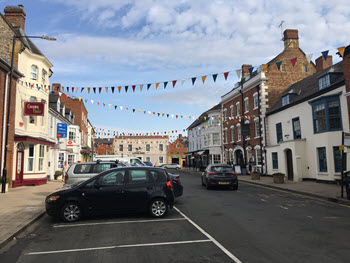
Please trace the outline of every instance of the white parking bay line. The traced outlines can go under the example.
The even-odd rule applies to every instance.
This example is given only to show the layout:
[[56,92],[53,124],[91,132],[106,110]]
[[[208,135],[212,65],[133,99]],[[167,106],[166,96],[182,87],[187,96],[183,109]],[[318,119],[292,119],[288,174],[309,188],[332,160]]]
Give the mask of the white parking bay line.
[[203,234],[217,246],[229,257],[234,261],[237,263],[242,263],[241,261],[230,252],[216,240],[209,234],[206,232],[199,226],[195,223],[183,213],[177,208],[175,206],[174,209],[178,212],[185,218],[194,226]]
[[103,222],[93,223],[75,224],[63,224],[55,225],[52,227],[56,228],[75,227],[87,226],[102,225],[120,224],[135,223],[141,223],[156,222],[169,221],[182,220],[186,220],[186,218],[173,218],[169,219],[157,219],[151,220],[153,219],[147,220],[139,220],[123,221],[119,221]]
[[78,249],[60,250],[52,251],[34,252],[26,253],[27,256],[34,255],[55,254],[60,253],[79,252],[88,251],[99,250],[103,250],[121,248],[135,247],[156,246],[169,245],[186,244],[195,243],[212,242],[211,240],[207,239],[206,240],[202,240],[182,241],[171,242],[155,243],[136,244],[128,245],[124,245],[112,246],[104,247],[86,248]]

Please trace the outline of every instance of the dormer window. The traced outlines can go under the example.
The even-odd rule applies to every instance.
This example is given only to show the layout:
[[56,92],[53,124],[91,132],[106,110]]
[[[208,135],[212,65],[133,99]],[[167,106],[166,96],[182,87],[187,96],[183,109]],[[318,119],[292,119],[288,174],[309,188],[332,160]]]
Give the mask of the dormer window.
[[321,90],[327,88],[329,85],[330,87],[330,75],[328,74],[320,78],[319,79],[319,90]]
[[289,104],[289,94],[288,94],[282,97],[282,107],[285,106]]

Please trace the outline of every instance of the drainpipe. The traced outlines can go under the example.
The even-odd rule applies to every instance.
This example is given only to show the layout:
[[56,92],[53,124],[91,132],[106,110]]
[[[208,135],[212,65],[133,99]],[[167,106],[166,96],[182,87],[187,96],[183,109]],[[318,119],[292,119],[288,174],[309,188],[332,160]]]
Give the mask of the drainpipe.
[[247,159],[246,161],[247,156],[245,150],[245,136],[243,134],[242,129],[243,131],[243,126],[245,121],[244,120],[244,109],[243,111],[244,105],[244,101],[242,89],[243,89],[243,84],[241,84],[241,90],[240,88],[241,98],[241,129],[241,135],[243,143],[243,152],[244,156],[243,161],[243,166],[246,168]]
[[[265,146],[267,142],[266,140],[267,136],[266,138],[266,115],[264,118],[264,130],[265,144]],[[264,149],[264,155],[265,159],[264,157],[265,163],[266,173],[264,174],[267,174],[267,162],[266,153],[266,149]]]
[[[262,171],[261,169],[262,174],[264,172],[264,168],[263,155],[262,151],[263,151],[262,139],[261,132],[261,126],[260,128],[261,122],[261,112],[260,97],[259,90],[260,92],[259,85],[257,85],[258,101],[258,115],[259,113],[258,117],[259,125],[260,131],[259,129],[260,145],[260,153],[261,163],[262,161],[261,165]],[[266,131],[264,134],[266,135]],[[265,125],[264,126],[265,128]],[[265,142],[266,144],[266,141]]]
[[4,101],[3,118],[3,122],[2,139],[1,156],[1,171],[2,171],[4,167],[4,163],[5,145],[5,138],[6,126],[7,104],[7,100],[8,82],[8,78],[10,74],[10,72],[6,74],[5,86],[4,95]]

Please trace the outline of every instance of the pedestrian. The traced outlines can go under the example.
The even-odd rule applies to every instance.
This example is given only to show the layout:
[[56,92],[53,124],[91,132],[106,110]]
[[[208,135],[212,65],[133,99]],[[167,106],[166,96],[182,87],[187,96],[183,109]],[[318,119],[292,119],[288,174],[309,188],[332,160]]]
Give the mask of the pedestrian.
[[66,181],[65,180],[66,175],[70,167],[67,163],[67,161],[65,161],[64,164],[64,166],[62,170],[63,173],[62,178],[62,182]]

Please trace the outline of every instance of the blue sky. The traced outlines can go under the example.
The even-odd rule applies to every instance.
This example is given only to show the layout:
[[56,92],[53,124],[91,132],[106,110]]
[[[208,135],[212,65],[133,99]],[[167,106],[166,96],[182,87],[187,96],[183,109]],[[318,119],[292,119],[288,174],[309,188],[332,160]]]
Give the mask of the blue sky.
[[[29,36],[46,34],[57,38],[56,42],[37,40],[36,44],[54,65],[50,82],[72,87],[103,87],[101,94],[87,94],[86,90],[82,93],[69,94],[89,100],[94,100],[94,104],[87,103],[89,118],[94,126],[124,132],[157,132],[187,129],[193,120],[158,117],[143,114],[144,110],[159,113],[197,116],[220,101],[220,96],[229,91],[238,80],[237,75],[231,72],[226,82],[220,74],[215,84],[209,76],[204,85],[199,78],[193,87],[189,78],[239,69],[243,63],[258,66],[267,62],[284,49],[279,25],[284,20],[283,28],[299,29],[300,46],[306,54],[314,53],[313,60],[321,55],[320,51],[329,49],[335,63],[340,60],[335,55],[337,47],[350,44],[350,2],[346,0],[338,0],[336,5],[331,1],[321,0],[317,1],[297,0],[291,1],[279,0],[263,1],[259,0],[241,1],[211,1],[197,0],[193,1],[135,0],[84,0],[76,1],[54,0],[0,0],[0,9],[2,13],[5,6],[23,4],[26,12],[26,32]],[[145,86],[142,91],[132,92],[131,85],[152,83],[169,81],[166,89],[160,84],[157,91],[153,85],[148,92]],[[119,86],[129,85],[129,92],[106,93],[104,87]],[[112,104],[112,108],[97,106],[96,101]],[[114,110],[114,105],[128,107],[129,111]],[[180,80],[173,89],[171,80]],[[143,113],[131,113],[133,108]],[[181,79],[187,79],[182,86]]]

